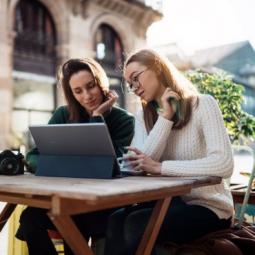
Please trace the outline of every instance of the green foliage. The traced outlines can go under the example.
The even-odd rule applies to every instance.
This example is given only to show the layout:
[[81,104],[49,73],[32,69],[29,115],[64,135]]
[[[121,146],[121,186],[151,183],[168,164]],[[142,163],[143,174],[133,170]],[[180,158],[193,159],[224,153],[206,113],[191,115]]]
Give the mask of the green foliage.
[[237,143],[246,141],[250,139],[254,141],[255,137],[255,117],[245,112],[241,109],[241,105],[243,101],[244,86],[237,84],[232,81],[231,77],[224,73],[219,73],[211,74],[205,73],[201,71],[190,71],[186,73],[187,78],[193,82],[197,87],[200,93],[205,94],[209,94],[213,96],[218,102],[220,108],[222,112],[224,121],[226,126],[232,143]]

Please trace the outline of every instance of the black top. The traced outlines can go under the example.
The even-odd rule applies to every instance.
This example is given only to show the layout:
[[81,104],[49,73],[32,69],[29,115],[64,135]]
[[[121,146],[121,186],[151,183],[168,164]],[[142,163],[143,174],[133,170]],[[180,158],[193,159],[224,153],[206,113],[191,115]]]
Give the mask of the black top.
[[[134,117],[123,109],[117,107],[113,107],[107,115],[103,117],[97,116],[98,117],[85,118],[75,122],[74,121],[70,121],[69,116],[69,112],[67,106],[61,106],[55,111],[53,115],[49,121],[49,124],[82,123],[105,122],[108,128],[113,144],[117,157],[121,157],[124,152],[124,147],[129,145],[133,137],[134,131]],[[37,162],[39,153],[36,147],[27,153],[27,160],[31,167],[33,172],[36,172]]]

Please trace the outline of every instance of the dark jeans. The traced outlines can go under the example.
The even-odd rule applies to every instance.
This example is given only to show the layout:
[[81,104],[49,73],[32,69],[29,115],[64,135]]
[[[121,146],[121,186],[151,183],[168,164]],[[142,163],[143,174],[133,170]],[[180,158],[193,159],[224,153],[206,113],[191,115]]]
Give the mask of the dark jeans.
[[[196,205],[189,205],[184,202],[178,197],[175,197],[172,201],[160,230],[157,243],[160,243],[168,241],[180,244],[188,242],[200,237],[211,232],[230,227],[231,223],[231,219],[226,220],[224,219],[219,219],[215,213],[205,207]],[[144,232],[152,212],[155,202],[151,202],[133,206],[118,210],[111,215],[109,219],[106,237],[105,251],[105,255],[134,255]],[[151,254],[156,254],[154,250]]]
[[[31,255],[57,255],[55,248],[48,235],[47,229],[55,230],[55,227],[47,215],[47,210],[38,208],[28,207],[22,212],[20,219],[20,226],[16,234],[16,237],[27,242],[29,253]],[[73,220],[74,220],[77,226],[88,242],[89,237],[105,236],[107,222],[109,215],[113,213],[117,209],[111,209],[107,210],[73,216]],[[64,242],[65,246],[65,255],[71,255],[73,254],[70,248]]]

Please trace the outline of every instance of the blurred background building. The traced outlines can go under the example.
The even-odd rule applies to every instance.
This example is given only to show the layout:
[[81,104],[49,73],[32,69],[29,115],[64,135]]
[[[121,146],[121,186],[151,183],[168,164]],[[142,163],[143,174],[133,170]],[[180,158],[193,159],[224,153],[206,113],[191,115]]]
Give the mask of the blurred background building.
[[12,0],[0,0],[0,67],[0,150],[9,147],[17,148],[22,144],[26,144],[28,139],[28,126],[32,124],[46,123],[57,106],[64,103],[63,98],[56,81],[56,73],[59,65],[70,58],[94,57],[104,66],[110,80],[111,87],[117,91],[120,96],[119,105],[133,112],[135,105],[135,99],[122,92],[121,83],[121,68],[126,55],[135,49],[146,46],[146,30],[153,22],[162,18],[162,1],[122,0]]
[[242,41],[233,43],[196,51],[194,55],[192,56],[190,61],[192,68],[199,68],[209,72],[218,72],[221,70],[227,73],[232,76],[233,81],[244,86],[244,101],[242,106],[244,111],[255,116],[255,52],[252,46],[249,41]]
[[236,42],[203,49],[194,51],[194,53],[190,55],[185,54],[182,48],[176,43],[169,43],[155,47],[157,51],[164,55],[180,70],[185,71],[193,69],[199,69],[209,73],[224,72],[231,76],[234,82],[240,84],[244,87],[244,100],[242,106],[243,110],[252,115],[255,116],[255,50],[249,41],[243,41],[239,42]]

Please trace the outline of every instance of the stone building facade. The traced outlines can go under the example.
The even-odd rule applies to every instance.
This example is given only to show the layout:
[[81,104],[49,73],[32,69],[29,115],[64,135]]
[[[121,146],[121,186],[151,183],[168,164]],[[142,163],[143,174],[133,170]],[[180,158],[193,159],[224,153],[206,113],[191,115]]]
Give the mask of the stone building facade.
[[102,63],[110,79],[111,86],[120,93],[120,105],[126,107],[129,111],[134,111],[135,99],[121,92],[121,64],[128,53],[135,49],[146,46],[146,31],[150,24],[160,19],[162,15],[159,9],[161,1],[114,0],[0,0],[0,125],[0,150],[10,147],[18,147],[27,139],[26,134],[28,126],[32,124],[46,123],[55,108],[63,102],[61,93],[56,83],[56,72],[59,65],[69,58],[93,57]]

